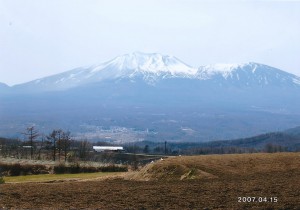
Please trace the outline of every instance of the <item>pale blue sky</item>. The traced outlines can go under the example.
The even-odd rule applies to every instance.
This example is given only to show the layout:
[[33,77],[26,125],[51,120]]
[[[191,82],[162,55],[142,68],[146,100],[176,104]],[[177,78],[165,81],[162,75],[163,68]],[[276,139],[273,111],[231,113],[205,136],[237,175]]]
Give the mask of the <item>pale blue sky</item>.
[[202,65],[218,63],[239,63],[253,61],[273,66],[300,76],[300,1],[276,1],[266,0],[262,1],[248,0],[215,1],[186,0],[61,0],[0,0],[0,81],[12,85],[69,70],[76,67],[101,63],[120,55],[136,51],[174,55],[186,63],[195,67]]

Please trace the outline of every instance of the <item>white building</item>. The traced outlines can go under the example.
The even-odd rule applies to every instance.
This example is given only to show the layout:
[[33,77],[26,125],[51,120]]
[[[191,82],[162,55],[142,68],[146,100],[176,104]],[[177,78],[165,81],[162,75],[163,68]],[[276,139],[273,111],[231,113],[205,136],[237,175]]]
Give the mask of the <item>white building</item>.
[[124,148],[120,146],[93,146],[93,149],[97,152],[119,152],[124,151]]

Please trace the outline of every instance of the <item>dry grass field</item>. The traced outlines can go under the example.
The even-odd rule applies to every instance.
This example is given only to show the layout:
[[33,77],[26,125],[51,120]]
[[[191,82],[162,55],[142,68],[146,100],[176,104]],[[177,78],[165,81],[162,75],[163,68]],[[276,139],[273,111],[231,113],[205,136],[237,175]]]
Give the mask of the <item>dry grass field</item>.
[[[185,156],[172,157],[149,164],[136,172],[122,173],[119,177],[115,175],[102,179],[72,180],[48,183],[42,182],[7,183],[0,186],[0,207],[4,209],[119,209],[300,209],[300,153],[276,153],[274,154],[252,154],[230,155]],[[240,197],[246,197],[247,202],[238,202]]]

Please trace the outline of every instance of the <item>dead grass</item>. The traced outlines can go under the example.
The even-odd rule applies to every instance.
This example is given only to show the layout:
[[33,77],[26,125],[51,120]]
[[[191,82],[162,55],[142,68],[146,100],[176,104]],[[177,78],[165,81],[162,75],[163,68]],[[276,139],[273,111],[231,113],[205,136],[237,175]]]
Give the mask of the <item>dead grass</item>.
[[46,182],[44,183],[51,182],[74,181],[90,180],[93,179],[108,178],[120,176],[124,173],[116,172],[99,172],[97,173],[89,173],[69,174],[46,174],[36,175],[16,176],[4,177],[5,183],[14,183],[35,182]]
[[298,170],[300,166],[300,153],[282,153],[266,154],[263,153],[259,154],[245,154],[223,155],[184,156],[172,157],[149,164],[138,172],[136,173],[128,174],[127,179],[136,180],[143,180],[147,181],[152,180],[171,180],[194,179],[211,179],[231,177],[249,176],[258,174],[282,172]]
[[22,164],[29,164],[33,165],[37,164],[41,164],[49,166],[53,166],[53,165],[57,164],[57,162],[45,160],[35,160],[25,159],[21,159],[15,158],[8,157],[4,158],[1,158],[1,162],[7,163],[9,164],[13,164],[17,163]]

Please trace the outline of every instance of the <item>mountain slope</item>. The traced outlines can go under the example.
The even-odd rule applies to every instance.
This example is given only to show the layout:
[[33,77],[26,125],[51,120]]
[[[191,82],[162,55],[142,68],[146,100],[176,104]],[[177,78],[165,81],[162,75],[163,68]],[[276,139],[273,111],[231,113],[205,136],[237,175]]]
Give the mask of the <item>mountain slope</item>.
[[207,79],[214,80],[220,83],[231,84],[239,86],[267,86],[290,87],[300,87],[300,77],[296,76],[275,68],[265,65],[251,62],[244,64],[221,64],[211,65],[200,67],[198,72],[199,78],[207,80]]
[[265,146],[269,144],[285,147],[290,151],[298,151],[300,148],[300,136],[292,135],[289,134],[285,132],[272,132],[274,133],[270,133],[262,134],[257,136],[241,139],[232,140],[226,141],[219,141],[208,143],[202,145],[205,146],[214,148],[227,147],[232,147],[249,148],[264,149]]
[[9,86],[4,83],[1,83],[0,81],[0,93],[5,93],[9,88]]
[[1,83],[0,81],[0,88],[8,88],[9,86],[4,83]]

